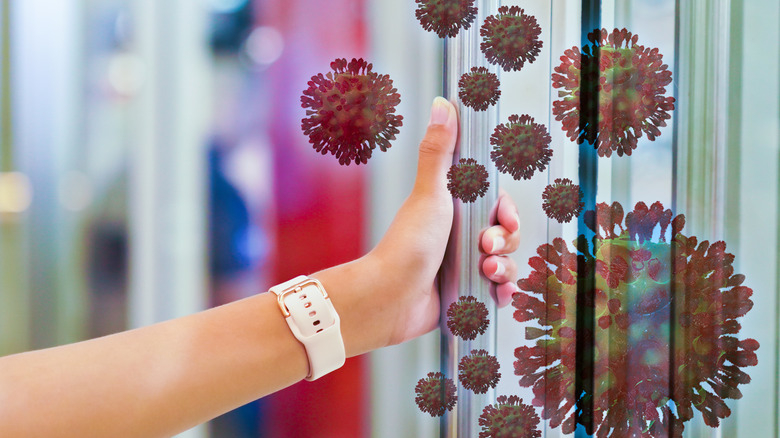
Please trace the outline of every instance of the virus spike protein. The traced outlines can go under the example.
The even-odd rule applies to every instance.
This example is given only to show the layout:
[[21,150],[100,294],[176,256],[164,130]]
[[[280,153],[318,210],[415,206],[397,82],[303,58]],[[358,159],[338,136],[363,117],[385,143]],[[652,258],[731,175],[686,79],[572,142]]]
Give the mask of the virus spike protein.
[[419,380],[415,388],[416,397],[415,401],[421,411],[430,414],[432,417],[441,416],[447,411],[451,411],[457,402],[456,387],[453,380],[445,377],[441,372],[429,372],[426,377]]
[[488,354],[487,350],[477,349],[471,351],[471,354],[462,358],[459,365],[459,379],[464,388],[479,394],[483,394],[487,392],[489,388],[495,388],[501,376],[499,371],[500,367],[499,363],[496,357]]
[[478,421],[482,429],[479,434],[479,438],[496,438],[501,437],[524,438],[541,438],[542,432],[537,428],[541,420],[532,406],[524,404],[522,399],[514,395],[508,396],[502,395],[497,397],[497,404],[486,406]]
[[470,72],[463,74],[459,81],[459,96],[464,105],[472,108],[477,111],[484,111],[489,107],[497,103],[501,93],[500,88],[500,82],[497,75],[488,71],[486,67],[473,67]]
[[461,29],[469,29],[477,14],[477,9],[474,5],[475,0],[415,0],[418,6],[415,14],[424,29],[436,33],[440,38],[449,37],[455,37]]
[[572,218],[578,217],[584,208],[583,195],[580,189],[579,185],[574,185],[571,180],[557,178],[553,184],[546,187],[543,193],[543,208],[548,217],[562,223],[566,222],[570,222]]
[[549,146],[551,142],[551,138],[545,126],[534,122],[533,118],[527,115],[510,115],[507,123],[498,125],[491,136],[490,143],[493,147],[491,157],[499,171],[512,175],[515,180],[524,179],[530,179],[536,171],[544,171],[552,156],[552,151]]
[[458,301],[453,302],[447,310],[447,325],[453,335],[458,336],[466,340],[474,340],[478,334],[484,334],[490,322],[488,318],[489,313],[486,305],[472,296],[461,296]]
[[325,155],[329,153],[335,155],[341,165],[349,165],[353,160],[355,164],[366,164],[377,145],[382,151],[386,151],[399,132],[403,117],[395,114],[395,109],[401,99],[388,75],[380,75],[372,71],[372,66],[362,59],[352,59],[348,64],[346,59],[340,58],[331,63],[332,73],[313,75],[301,97],[302,107],[306,109],[306,116],[302,121],[303,132],[307,135],[315,150]]
[[[562,433],[572,433],[577,425],[578,400],[592,400],[592,430],[586,431],[600,437],[649,436],[682,436],[684,423],[692,418],[694,407],[702,413],[705,423],[713,427],[731,413],[723,399],[742,397],[737,385],[749,383],[750,377],[741,368],[756,365],[758,344],[754,339],[737,339],[741,325],[736,320],[752,308],[752,290],[742,285],[745,276],[733,273],[733,255],[726,252],[726,244],[721,241],[710,244],[682,234],[685,216],[672,217],[672,212],[658,202],[649,207],[640,201],[624,218],[620,203],[598,204],[595,211],[586,212],[586,223],[596,233],[591,246],[582,235],[575,242],[576,253],[560,237],[538,248],[538,256],[528,260],[533,270],[529,277],[518,281],[521,292],[513,294],[514,318],[521,322],[534,322],[539,325],[526,327],[526,339],[536,340],[535,345],[518,347],[515,351],[515,374],[520,376],[520,386],[533,387],[534,405],[542,407],[542,418],[549,419],[551,428],[562,426]],[[589,306],[595,317],[595,327],[577,335],[576,317],[586,311],[577,306]],[[577,336],[594,343],[593,353],[585,363],[577,363]],[[579,372],[581,376],[594,375],[594,388],[578,396],[572,392]],[[671,241],[666,241],[665,233],[671,223]],[[586,291],[578,291],[578,284],[591,284]],[[593,283],[579,281],[579,277],[596,279]]]
[[625,29],[608,32],[604,29],[587,34],[590,44],[580,49],[576,46],[565,51],[560,64],[552,75],[552,85],[559,90],[559,100],[553,102],[553,113],[570,139],[581,144],[587,142],[593,144],[600,157],[610,157],[613,151],[619,155],[630,155],[637,146],[638,139],[645,135],[652,141],[661,135],[660,127],[664,127],[674,108],[675,97],[665,97],[666,87],[672,80],[672,75],[657,48],[647,48],[637,43],[638,37]]
[[489,188],[488,175],[486,168],[475,160],[470,158],[461,158],[458,164],[452,166],[447,174],[448,182],[447,187],[453,197],[457,198],[464,202],[473,202],[478,198],[484,196]]
[[501,66],[505,71],[520,70],[526,62],[532,63],[539,54],[543,44],[539,37],[541,33],[541,29],[537,21],[533,16],[525,14],[523,9],[517,6],[503,6],[498,9],[498,14],[487,17],[480,31],[483,40],[480,47],[487,60],[492,64]]

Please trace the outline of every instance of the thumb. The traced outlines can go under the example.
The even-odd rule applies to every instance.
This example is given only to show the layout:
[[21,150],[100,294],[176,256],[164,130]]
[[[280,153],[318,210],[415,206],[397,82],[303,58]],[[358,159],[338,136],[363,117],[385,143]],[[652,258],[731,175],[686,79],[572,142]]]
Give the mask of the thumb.
[[426,134],[420,144],[417,176],[414,189],[429,193],[446,187],[446,175],[451,166],[458,132],[457,111],[451,103],[442,97],[436,97],[432,104],[430,120]]

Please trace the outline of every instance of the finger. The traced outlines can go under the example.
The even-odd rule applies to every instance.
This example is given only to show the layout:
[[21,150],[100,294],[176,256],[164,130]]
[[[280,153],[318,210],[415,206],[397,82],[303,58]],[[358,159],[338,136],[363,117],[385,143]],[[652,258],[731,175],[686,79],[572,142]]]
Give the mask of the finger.
[[500,195],[491,213],[491,217],[490,222],[493,226],[483,231],[479,237],[480,251],[486,254],[508,254],[517,250],[520,242],[519,222],[520,222],[516,206],[510,196],[502,190]]
[[512,295],[518,291],[516,284],[513,282],[507,282],[502,284],[497,285],[495,289],[495,299],[498,307],[501,308],[505,307],[511,303],[512,299]]
[[498,224],[501,225],[510,232],[515,232],[519,230],[520,220],[517,207],[513,200],[507,193],[502,191],[502,192],[497,201],[498,205],[497,212]]
[[489,225],[496,225],[500,223],[498,216],[500,215],[498,213],[501,209],[501,219],[505,219],[507,212],[511,214],[513,208],[515,213],[518,211],[516,205],[509,194],[502,188],[499,188],[499,195],[495,203],[492,207],[489,213]]
[[518,269],[516,263],[511,258],[503,256],[488,256],[482,263],[482,271],[485,276],[492,281],[498,284],[515,281],[518,277]]
[[457,136],[457,111],[451,103],[442,97],[436,97],[432,104],[430,120],[426,134],[420,144],[417,177],[415,184],[415,189],[427,192],[439,190],[446,188],[446,175],[452,163]]
[[480,252],[487,254],[503,255],[511,253],[518,249],[520,241],[520,236],[519,229],[512,233],[502,225],[495,225],[483,231],[480,237]]

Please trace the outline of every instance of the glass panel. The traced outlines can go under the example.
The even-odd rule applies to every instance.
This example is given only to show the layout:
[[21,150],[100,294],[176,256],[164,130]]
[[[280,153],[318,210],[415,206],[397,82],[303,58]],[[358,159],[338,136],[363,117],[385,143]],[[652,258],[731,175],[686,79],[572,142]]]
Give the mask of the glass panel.
[[[555,274],[558,249],[541,245],[559,240],[574,255],[582,247],[591,257],[569,263],[569,274],[581,279],[568,287],[569,321],[545,334],[538,318],[520,323],[514,318],[515,306],[498,310],[498,353],[502,376],[493,396],[517,394],[546,420],[539,425],[545,436],[587,435],[587,428],[607,436],[628,436],[628,429],[649,436],[776,436],[778,414],[777,343],[778,111],[778,51],[775,44],[758,45],[750,41],[777,42],[778,6],[770,2],[641,0],[604,0],[573,2],[502,2],[521,6],[541,24],[543,47],[535,62],[526,64],[520,72],[502,72],[498,122],[505,123],[511,114],[527,114],[550,130],[553,157],[546,169],[523,181],[501,174],[498,183],[514,197],[521,209],[523,244],[513,257],[520,267],[520,278],[527,280],[534,270],[528,261],[540,250]],[[655,79],[642,84],[658,90],[655,112],[641,114],[649,123],[634,127],[622,107],[641,108],[640,88],[601,90],[594,114],[578,114],[569,121],[554,107],[565,87],[552,87],[551,76],[562,65],[569,49],[594,45],[586,36],[600,27],[615,36],[624,28],[648,51],[641,58],[623,58],[655,72]],[[594,210],[597,203],[620,203],[623,212],[619,225],[609,223],[610,208],[563,224],[546,216],[542,208],[542,192],[558,178],[568,178],[583,187],[585,210]],[[587,119],[631,126],[627,137],[637,136],[636,148],[626,139],[624,153],[599,154],[589,141],[578,147],[576,140]],[[528,369],[529,351],[517,347],[533,347],[542,339],[547,357],[565,344],[566,366],[559,358],[542,367]],[[395,392],[378,383],[377,407],[401,402],[406,410],[416,410],[400,389]],[[386,376],[389,367],[411,387],[427,368],[416,364],[415,380],[386,364],[375,365],[376,376]],[[405,41],[387,37],[390,17],[376,19],[382,49]],[[435,346],[422,342],[405,351],[409,358],[425,358]],[[600,77],[615,83],[623,72],[620,67],[591,78],[592,90]],[[384,417],[410,418],[383,406],[374,412],[383,424],[391,423]],[[752,310],[743,295],[739,274],[745,274],[744,286],[752,289]],[[445,425],[440,432],[446,436],[471,436],[479,427],[461,435]],[[558,376],[535,374],[544,367],[566,372]],[[592,239],[597,223],[602,225],[596,253]],[[463,65],[459,71],[445,70],[445,77],[457,77],[471,66]],[[433,421],[417,412],[421,431]],[[603,48],[601,60],[625,48],[618,50]],[[587,235],[588,245],[574,243],[579,234]],[[543,408],[548,400],[561,400],[562,405]],[[649,213],[633,212],[641,200]],[[761,421],[750,421],[752,411],[761,412]],[[553,286],[541,282],[539,289],[549,293]],[[562,128],[564,123],[573,123],[573,134]],[[656,201],[664,207],[657,213],[651,208]],[[555,309],[544,308],[545,319]],[[599,131],[616,130],[605,124]],[[490,133],[495,126],[479,126]],[[529,303],[517,304],[525,312]],[[475,411],[469,404],[461,412]],[[619,239],[621,229],[630,231]]]
[[[541,96],[516,103],[502,99],[501,119],[505,119],[507,106],[530,112],[534,101],[541,111],[549,111],[554,153],[548,172],[525,182],[502,177],[501,184],[529,209],[523,217],[524,245],[519,252],[521,300],[499,314],[499,360],[511,379],[500,382],[497,393],[516,393],[537,407],[545,436],[577,435],[622,436],[777,436],[777,237],[778,139],[777,46],[759,54],[747,41],[747,26],[757,40],[777,41],[778,5],[747,5],[742,2],[678,2],[662,1],[583,1],[580,8],[552,3],[549,70],[532,77],[530,68],[515,75],[520,82],[544,81],[569,60],[575,68],[586,62],[563,51],[594,44],[581,37],[596,28],[586,10],[596,4],[600,24],[611,37],[624,28],[638,37],[636,44],[658,49],[662,62],[652,50],[647,58],[632,58],[659,71],[667,64],[671,79],[657,96],[676,99],[668,117],[648,117],[659,130],[645,129],[631,154],[596,157],[596,168],[585,167],[596,149],[587,142],[576,148],[576,134],[588,134],[584,111],[573,118],[574,136],[563,133],[559,103],[568,86],[555,87],[555,75],[548,103]],[[621,106],[635,105],[631,116],[637,117],[642,102],[633,100],[631,89],[617,86],[624,64],[615,69],[607,60],[615,58],[607,40],[600,47],[598,108],[599,136],[616,132],[627,116]],[[608,203],[592,214],[564,224],[540,214],[541,194],[547,185],[564,176],[583,186],[586,211],[595,209],[588,199],[588,184],[596,188],[595,203]],[[762,194],[747,198],[746,180]],[[514,86],[508,74],[501,78],[506,87]],[[537,245],[544,234],[553,246]],[[585,78],[575,85],[588,86]],[[574,242],[581,233],[587,239]]]

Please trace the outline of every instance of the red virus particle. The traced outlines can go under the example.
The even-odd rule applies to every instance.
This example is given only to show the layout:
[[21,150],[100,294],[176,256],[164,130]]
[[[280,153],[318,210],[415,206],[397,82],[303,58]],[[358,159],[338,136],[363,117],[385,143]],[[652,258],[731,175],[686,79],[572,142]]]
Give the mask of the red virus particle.
[[479,424],[482,428],[479,434],[479,438],[501,438],[505,437],[520,438],[540,438],[542,433],[538,428],[540,419],[533,407],[523,403],[522,399],[514,395],[508,397],[503,395],[497,397],[497,404],[486,406],[479,418]]
[[331,62],[332,73],[313,75],[301,97],[302,107],[306,109],[306,116],[302,121],[302,128],[317,152],[334,154],[341,165],[348,165],[353,161],[357,164],[366,164],[376,146],[385,152],[390,146],[390,142],[399,131],[403,117],[395,114],[395,108],[400,102],[400,97],[388,75],[381,75],[372,71],[372,65],[362,59],[352,59],[349,63],[343,58]]
[[474,5],[474,0],[415,0],[418,5],[415,15],[425,30],[435,32],[440,38],[456,36],[461,28],[468,29],[475,18],[477,13],[477,9]]
[[526,62],[532,63],[539,54],[543,44],[539,37],[541,33],[541,28],[533,16],[525,14],[523,9],[517,6],[503,6],[498,9],[498,14],[487,17],[480,31],[483,40],[480,47],[486,58],[491,64],[500,65],[505,71],[520,70]]
[[[715,427],[731,413],[724,400],[742,397],[737,385],[749,383],[750,377],[741,368],[757,365],[758,342],[753,339],[737,339],[741,327],[737,319],[752,309],[751,289],[743,285],[744,275],[734,274],[733,255],[726,252],[725,242],[710,243],[682,233],[686,218],[674,215],[658,201],[650,207],[641,202],[623,218],[623,207],[617,202],[610,205],[602,203],[585,213],[585,224],[596,234],[591,245],[583,235],[573,243],[577,251],[570,251],[565,241],[559,238],[538,248],[537,255],[528,261],[533,270],[528,278],[517,281],[521,292],[513,294],[514,319],[539,324],[526,327],[526,339],[536,340],[535,345],[516,348],[515,374],[520,376],[520,386],[533,387],[533,404],[542,407],[542,418],[550,420],[551,427],[562,426],[562,433],[573,433],[579,423],[590,433],[600,437],[681,437],[685,422],[693,418],[693,407],[700,411],[706,424]],[[578,394],[576,381],[588,382]],[[671,224],[671,238],[667,243],[666,232]],[[578,332],[577,318],[585,318]]]
[[470,72],[462,75],[459,81],[459,96],[464,105],[472,108],[478,111],[484,111],[489,107],[497,103],[501,93],[499,89],[500,83],[497,75],[488,71],[486,67],[472,67]]
[[490,156],[500,171],[512,175],[515,180],[531,178],[536,170],[543,171],[550,161],[552,154],[550,147],[551,138],[545,126],[534,122],[533,118],[527,115],[511,115],[506,124],[498,124],[490,138],[490,144],[494,146]]
[[447,411],[452,410],[456,403],[457,399],[455,382],[451,379],[447,378],[440,372],[429,372],[426,377],[419,380],[415,388],[416,397],[415,401],[420,410],[429,414],[433,417],[438,416],[442,416]]
[[486,168],[475,160],[470,158],[461,158],[458,164],[452,166],[447,173],[448,183],[447,187],[453,197],[460,199],[464,202],[474,202],[477,198],[485,195],[490,184],[487,180],[488,174]]
[[574,185],[571,180],[557,178],[553,184],[546,187],[543,193],[543,208],[548,217],[562,223],[566,222],[570,222],[573,217],[578,217],[584,206],[582,199],[583,195],[580,189],[579,185]]
[[630,155],[637,146],[637,142],[645,133],[650,141],[661,135],[660,127],[664,127],[674,108],[675,98],[665,97],[666,87],[672,80],[672,75],[657,48],[647,48],[637,43],[638,37],[625,29],[608,32],[603,28],[587,34],[590,45],[584,46],[581,52],[576,46],[564,52],[559,66],[555,67],[552,77],[552,86],[559,89],[559,100],[553,102],[553,113],[570,139],[581,144],[587,141],[596,148],[599,156],[609,158],[614,150],[619,156]]
[[495,388],[501,376],[499,371],[500,367],[499,363],[496,357],[488,354],[486,350],[478,349],[480,350],[472,350],[470,355],[463,357],[459,364],[459,379],[464,388],[479,394],[486,393],[489,388]]
[[466,340],[474,340],[478,334],[484,334],[490,322],[488,318],[488,310],[485,304],[479,301],[472,296],[461,296],[458,301],[453,302],[447,310],[447,325],[453,335],[458,336]]

